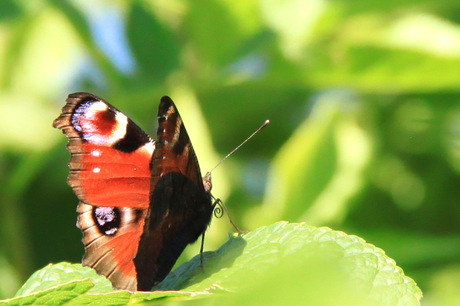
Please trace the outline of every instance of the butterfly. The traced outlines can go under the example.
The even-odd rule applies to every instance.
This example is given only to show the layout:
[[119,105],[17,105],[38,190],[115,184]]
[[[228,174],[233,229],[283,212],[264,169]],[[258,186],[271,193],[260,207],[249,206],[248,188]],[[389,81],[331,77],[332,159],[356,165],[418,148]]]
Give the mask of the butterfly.
[[168,96],[162,97],[159,105],[157,138],[156,142],[130,119],[109,103],[94,95],[87,93],[74,93],[69,95],[59,117],[53,122],[53,126],[62,130],[69,140],[67,147],[71,154],[68,182],[79,199],[77,226],[82,230],[85,249],[82,264],[95,269],[98,273],[106,276],[116,289],[126,289],[131,291],[148,290],[165,278],[186,246],[195,241],[205,232],[211,220],[214,205],[210,191],[212,187],[210,173],[202,178],[197,158],[186,130],[175,104]]

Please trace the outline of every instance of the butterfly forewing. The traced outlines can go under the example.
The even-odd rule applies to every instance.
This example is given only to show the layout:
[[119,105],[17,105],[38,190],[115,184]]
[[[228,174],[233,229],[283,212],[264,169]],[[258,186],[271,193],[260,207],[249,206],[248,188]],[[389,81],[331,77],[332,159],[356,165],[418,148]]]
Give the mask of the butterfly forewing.
[[[211,219],[212,213],[212,206],[210,194],[204,189],[197,159],[188,135],[177,108],[169,97],[162,97],[158,113],[157,148],[154,153],[151,166],[152,174],[151,210],[147,218],[145,228],[139,248],[139,253],[135,260],[140,285],[145,283],[145,287],[140,287],[141,290],[147,290],[163,279],[172,268],[177,259],[187,244],[194,242],[206,229]],[[161,243],[166,240],[169,243]],[[152,244],[151,240],[157,242]],[[143,254],[150,254],[148,257]],[[154,278],[149,277],[153,274]]]

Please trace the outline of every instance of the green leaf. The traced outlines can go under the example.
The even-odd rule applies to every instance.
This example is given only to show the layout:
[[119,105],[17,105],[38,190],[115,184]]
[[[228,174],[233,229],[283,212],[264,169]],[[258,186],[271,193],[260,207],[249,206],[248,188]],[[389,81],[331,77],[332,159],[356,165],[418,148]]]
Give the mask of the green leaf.
[[[35,273],[18,292],[17,297],[6,301],[13,304],[24,304],[71,303],[75,304],[98,303],[117,305],[165,300],[169,298],[188,300],[208,296],[217,298],[222,304],[249,303],[277,304],[292,299],[304,301],[308,303],[323,303],[346,301],[351,305],[358,303],[392,305],[417,305],[421,295],[421,291],[412,279],[404,275],[403,271],[380,249],[367,243],[363,239],[323,227],[318,228],[302,223],[298,224],[279,222],[269,226],[260,228],[245,235],[233,237],[218,250],[204,253],[204,267],[201,267],[199,256],[182,265],[169,275],[163,282],[154,289],[160,291],[131,293],[126,291],[111,291],[111,285],[106,278],[98,275],[94,270],[74,264],[63,263],[49,266]],[[229,295],[230,291],[238,294]]]
[[113,291],[111,282],[103,276],[97,274],[95,270],[87,267],[83,267],[79,264],[61,263],[57,264],[51,264],[33,274],[29,279],[17,293],[15,298],[0,302],[5,302],[12,305],[33,304],[56,304],[69,303],[78,305],[82,304],[99,303],[106,305],[124,305],[128,303],[138,303],[168,298],[189,298],[192,296],[199,296],[208,293],[204,292],[184,292],[173,291],[163,292],[159,291],[153,292],[141,292],[133,293],[126,291],[119,290]]
[[37,291],[31,294],[22,296],[4,301],[12,305],[36,304],[37,305],[53,304],[58,305],[69,302],[72,300],[85,293],[93,287],[93,284],[88,280],[76,280],[78,281],[73,281],[54,287],[48,289],[42,290]]
[[26,282],[16,294],[18,296],[26,295],[51,288],[51,287],[58,286],[61,284],[78,280],[85,280],[90,279],[94,287],[91,292],[103,293],[112,291],[112,286],[109,280],[104,277],[97,274],[95,270],[87,267],[83,267],[79,264],[73,264],[62,262],[64,263],[51,264],[35,272]]
[[[217,251],[204,253],[204,273],[201,272],[199,255],[178,268],[161,283],[158,289],[181,289],[189,291],[203,291],[212,290],[241,292],[236,299],[247,302],[261,295],[247,293],[256,290],[276,295],[277,288],[282,284],[290,284],[293,286],[286,286],[293,295],[314,302],[331,300],[330,291],[344,298],[349,298],[354,301],[364,300],[390,305],[404,304],[417,305],[421,295],[421,291],[412,279],[404,275],[403,271],[380,249],[367,243],[363,239],[323,227],[317,228],[303,224],[292,224],[285,222],[279,222],[267,227],[263,227],[248,234],[232,238]],[[266,303],[272,303],[268,297]],[[300,289],[297,284],[304,284]],[[273,286],[273,291],[266,289]],[[280,299],[287,297],[283,294]],[[339,300],[334,296],[335,301]]]

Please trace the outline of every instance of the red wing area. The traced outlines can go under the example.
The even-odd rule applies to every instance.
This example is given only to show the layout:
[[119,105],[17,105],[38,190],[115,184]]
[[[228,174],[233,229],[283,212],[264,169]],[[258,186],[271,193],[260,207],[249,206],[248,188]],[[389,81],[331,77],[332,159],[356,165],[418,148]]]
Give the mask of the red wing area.
[[69,183],[74,189],[81,201],[96,206],[107,206],[139,208],[147,208],[149,204],[149,200],[151,173],[149,167],[151,157],[146,149],[142,150],[138,150],[131,153],[125,153],[112,148],[85,142],[78,147],[70,148],[71,152],[78,152],[73,154],[70,164],[71,170],[69,177]]
[[155,145],[154,141],[129,119],[115,108],[98,97],[85,93],[76,93],[69,96],[60,116],[54,121],[53,126],[62,130],[69,139],[68,149],[71,153],[69,183],[81,202],[76,210],[80,213],[77,224],[83,233],[83,241],[86,252],[83,258],[83,264],[95,268],[97,272],[108,277],[117,289],[137,290],[137,277],[133,259],[137,253],[139,241],[143,231],[145,218],[149,209],[151,176],[150,164]]
[[99,98],[89,94],[82,93],[70,95],[60,117],[52,124],[63,131],[69,139],[68,149],[71,153],[69,183],[81,201],[94,206],[107,206],[145,208],[149,207],[150,180],[151,176],[150,163],[155,145],[152,139],[128,118],[112,106]]

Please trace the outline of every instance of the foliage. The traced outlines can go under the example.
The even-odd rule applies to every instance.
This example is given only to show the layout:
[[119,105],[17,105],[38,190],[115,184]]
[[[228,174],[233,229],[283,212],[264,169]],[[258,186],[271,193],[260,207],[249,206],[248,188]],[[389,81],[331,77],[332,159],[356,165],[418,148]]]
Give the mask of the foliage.
[[[105,277],[96,275],[94,270],[75,264],[62,263],[48,266],[32,275],[13,299],[5,302],[12,304],[59,304],[66,303],[83,304],[88,302],[115,305],[144,302],[167,302],[171,300],[201,299],[215,295],[221,303],[232,305],[237,301],[248,303],[278,304],[292,299],[303,303],[326,304],[339,300],[351,305],[359,303],[386,305],[417,305],[422,293],[414,281],[403,274],[401,269],[379,249],[366,243],[362,239],[326,228],[316,228],[303,224],[289,224],[285,222],[279,222],[267,227],[261,228],[242,236],[233,237],[217,251],[205,253],[204,272],[198,256],[179,267],[151,293],[139,292],[134,294],[123,291],[110,292],[111,284]],[[248,292],[264,290],[266,294],[260,294],[255,301],[253,295]],[[230,296],[226,294],[224,303],[222,296],[226,292],[242,292],[242,294]]]
[[[34,271],[52,262],[79,262],[82,256],[81,233],[74,227],[77,201],[65,180],[69,155],[65,148],[65,137],[51,126],[69,92],[86,91],[99,95],[125,112],[147,131],[154,131],[157,102],[162,95],[170,95],[178,104],[204,173],[269,117],[272,123],[213,173],[214,195],[223,199],[239,226],[250,230],[282,220],[329,227],[359,236],[385,250],[422,289],[427,302],[453,304],[459,300],[459,293],[449,285],[458,282],[460,271],[460,195],[459,191],[460,55],[460,3],[449,1],[356,1],[294,0],[278,1],[180,0],[90,1],[54,0],[25,1],[1,0],[0,5],[0,229],[0,298],[10,298]],[[207,234],[206,249],[215,251],[232,228],[225,220],[214,220]],[[185,262],[198,253],[199,245],[187,248],[179,263]],[[76,293],[89,289],[89,282],[67,284]],[[265,285],[271,287],[273,279],[267,278]]]

